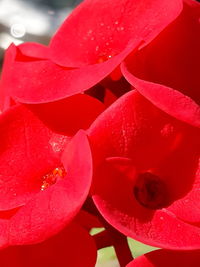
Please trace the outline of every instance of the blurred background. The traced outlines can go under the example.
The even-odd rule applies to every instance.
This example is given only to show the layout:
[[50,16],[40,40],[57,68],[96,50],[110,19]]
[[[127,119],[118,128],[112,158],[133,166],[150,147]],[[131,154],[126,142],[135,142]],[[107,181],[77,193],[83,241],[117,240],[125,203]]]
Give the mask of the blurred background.
[[2,63],[4,50],[8,47],[11,42],[13,42],[17,45],[25,41],[35,42],[39,42],[44,44],[48,44],[50,38],[64,20],[67,17],[74,7],[78,5],[82,0],[0,0],[0,59]]

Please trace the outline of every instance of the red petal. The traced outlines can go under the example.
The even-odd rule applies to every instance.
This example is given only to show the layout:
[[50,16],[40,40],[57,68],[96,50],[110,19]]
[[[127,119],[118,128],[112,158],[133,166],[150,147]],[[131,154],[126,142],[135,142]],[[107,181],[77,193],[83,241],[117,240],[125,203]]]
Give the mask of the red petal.
[[[84,65],[97,63],[101,60],[107,59],[120,53],[127,48],[128,43],[132,43],[129,52],[135,48],[135,44],[142,40],[149,42],[172,21],[178,16],[182,8],[182,1],[176,0],[177,1],[142,0],[138,1],[128,0],[124,2],[124,0],[87,0],[77,7],[73,13],[67,18],[52,40],[50,46],[53,61],[61,65],[69,67],[79,67]],[[162,15],[164,11],[165,16]]]
[[39,191],[41,186],[42,176],[56,167],[54,166],[60,166],[60,161],[58,155],[54,152],[50,143],[49,143],[52,133],[36,116],[23,106],[17,106],[2,114],[0,120],[0,137],[1,141],[0,158],[1,162],[0,167],[0,177],[1,181],[0,188],[1,193],[0,198],[0,210],[6,210],[18,207],[23,205]]
[[178,251],[162,250],[158,250],[146,254],[139,257],[134,260],[125,267],[169,267],[167,266],[175,267],[179,266],[184,267],[188,267],[188,266],[192,267],[196,267],[199,265],[200,259],[200,252],[199,250],[193,251]]
[[154,104],[169,114],[179,119],[187,122],[195,126],[200,127],[200,96],[199,92],[200,82],[199,76],[200,58],[199,48],[200,46],[200,38],[196,37],[200,35],[200,5],[193,1],[196,8],[185,4],[182,12],[178,18],[172,23],[148,45],[134,54],[129,58],[125,62],[122,66],[122,71],[127,80],[142,94]]
[[[200,223],[200,192],[199,194],[200,186],[200,156],[199,159],[199,165],[197,162],[197,167],[195,171],[196,175],[195,179],[193,183],[192,187],[188,193],[180,199],[179,199],[172,204],[168,209],[174,213],[178,217],[184,221],[191,223],[197,224],[199,227]],[[188,161],[186,164],[188,165]]]
[[[97,118],[89,130],[89,134],[91,142],[96,167],[92,191],[96,203],[103,216],[117,229],[125,234],[148,244],[168,248],[180,248],[185,249],[200,247],[199,239],[200,229],[182,221],[181,210],[178,214],[170,212],[170,205],[173,201],[181,199],[193,189],[193,186],[199,178],[198,170],[199,150],[199,129],[191,127],[169,116],[158,109],[136,92],[132,91],[123,96],[119,99]],[[152,171],[156,175],[164,180],[168,191],[167,195],[169,202],[163,206],[168,208],[159,208],[155,211],[145,208],[138,202],[134,196],[134,171],[131,177],[126,175],[123,171],[116,171],[109,167],[103,167],[99,170],[102,162],[107,156],[124,157],[129,157],[136,174]],[[199,219],[199,211],[197,202],[197,209],[193,208],[192,214],[189,222],[193,224],[193,220],[194,213]],[[190,207],[186,205],[183,209],[183,213],[189,212]],[[191,234],[184,235],[185,231]]]
[[71,224],[61,232],[55,236],[49,239],[42,243],[34,245],[22,246],[16,246],[5,249],[0,251],[0,258],[1,266],[14,267],[28,267],[26,266],[35,267],[35,266],[42,267],[53,267],[57,266],[62,267],[66,266],[75,267],[85,266],[90,267],[94,267],[96,260],[96,249],[95,244],[92,238],[84,229],[79,226],[75,224]]
[[109,74],[124,58],[130,49],[129,47],[119,55],[111,59],[107,62],[104,62],[100,64],[95,64],[90,66],[86,66],[80,69],[74,68],[76,69],[64,68],[59,66],[51,61],[28,57],[23,56],[13,44],[7,51],[6,56],[6,60],[4,64],[4,70],[2,76],[2,81],[1,88],[7,95],[12,97],[20,102],[27,103],[44,103],[59,100],[75,94],[80,93],[90,88],[95,85]]
[[89,191],[92,177],[92,166],[90,148],[86,137],[83,131],[80,131],[67,146],[63,154],[62,159],[63,164],[67,173],[64,179],[58,181],[53,185],[43,191],[41,191],[37,194],[11,218],[9,229],[10,234],[9,239],[11,245],[20,244],[28,244],[40,242],[60,231],[65,225],[71,221],[78,212],[86,198]]
[[[131,91],[120,98],[100,115],[91,126],[89,130],[89,134],[91,139],[91,143],[94,148],[94,154],[96,150],[97,152],[94,158],[96,160],[101,159],[106,157],[117,156],[129,157],[133,159],[141,169],[146,168],[150,168],[150,166],[154,165],[160,161],[178,141],[179,136],[182,131],[182,127],[186,127],[181,123],[174,119],[158,109],[143,97],[135,91]],[[143,159],[141,162],[140,155]]]
[[35,60],[49,59],[49,48],[44,45],[37,43],[26,42],[18,46],[19,51],[23,54],[22,55],[32,58],[32,59],[35,58]]
[[97,116],[104,110],[104,106],[101,102],[96,99],[85,94],[77,94],[62,100],[48,103],[44,104],[30,105],[26,105],[30,110],[34,112],[41,121],[43,121],[46,126],[55,132],[58,132],[70,136],[76,133],[80,129],[87,129]]
[[154,210],[148,209],[139,204],[139,203],[134,196],[133,192],[134,170],[131,170],[129,165],[125,166],[123,161],[123,169],[119,170],[108,163],[103,165],[101,169],[98,169],[96,180],[96,189],[93,193],[93,198],[97,207],[106,220],[113,226],[125,235],[133,238],[149,245],[159,247],[170,249],[200,249],[200,239],[199,241],[200,232],[199,228],[186,223],[176,217],[176,215],[164,208],[162,209]]

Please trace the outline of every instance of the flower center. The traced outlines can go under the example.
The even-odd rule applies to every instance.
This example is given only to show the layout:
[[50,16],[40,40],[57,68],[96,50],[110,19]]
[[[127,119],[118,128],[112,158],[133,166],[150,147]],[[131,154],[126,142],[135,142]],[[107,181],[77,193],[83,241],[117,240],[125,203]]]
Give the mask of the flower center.
[[167,206],[169,198],[168,193],[168,191],[165,183],[157,176],[149,172],[145,172],[145,173],[140,174],[136,182],[134,189],[134,194],[137,201],[143,206],[150,209],[160,209],[166,206]]
[[56,183],[56,181],[62,178],[66,175],[66,171],[65,171],[64,167],[58,167],[54,169],[54,170],[47,174],[42,177],[42,180],[41,191],[43,191],[52,185]]

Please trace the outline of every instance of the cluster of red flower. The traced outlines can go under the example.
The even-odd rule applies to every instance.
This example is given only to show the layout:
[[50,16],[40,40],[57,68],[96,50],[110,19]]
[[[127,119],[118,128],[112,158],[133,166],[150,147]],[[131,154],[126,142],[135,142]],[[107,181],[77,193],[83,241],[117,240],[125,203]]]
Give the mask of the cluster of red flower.
[[[6,52],[1,80],[0,103],[2,113],[0,119],[0,248],[0,265],[8,267],[44,266],[95,267],[97,249],[113,245],[121,266],[133,267],[168,266],[197,266],[200,261],[200,82],[199,74],[200,56],[200,3],[190,0],[85,0],[70,15],[52,38],[48,47],[35,43],[25,43],[18,46],[12,44]],[[142,256],[133,261],[126,242],[127,236],[161,249]],[[105,227],[104,231],[93,236],[88,233],[92,227]]]

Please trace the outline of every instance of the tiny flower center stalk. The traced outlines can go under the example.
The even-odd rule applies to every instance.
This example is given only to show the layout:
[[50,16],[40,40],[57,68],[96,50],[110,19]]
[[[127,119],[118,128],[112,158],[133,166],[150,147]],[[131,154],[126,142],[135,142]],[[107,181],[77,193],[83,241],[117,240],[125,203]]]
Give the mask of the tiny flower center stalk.
[[135,184],[133,192],[136,199],[141,205],[149,209],[160,209],[168,205],[169,203],[169,196],[167,186],[163,180],[159,177],[149,172],[144,172],[146,173],[139,174],[138,178]]
[[65,169],[63,168],[65,167],[57,167],[47,174],[45,174],[42,178],[42,184],[40,189],[42,190],[40,191],[43,191],[49,187],[54,184],[59,180],[65,177],[66,173]]

